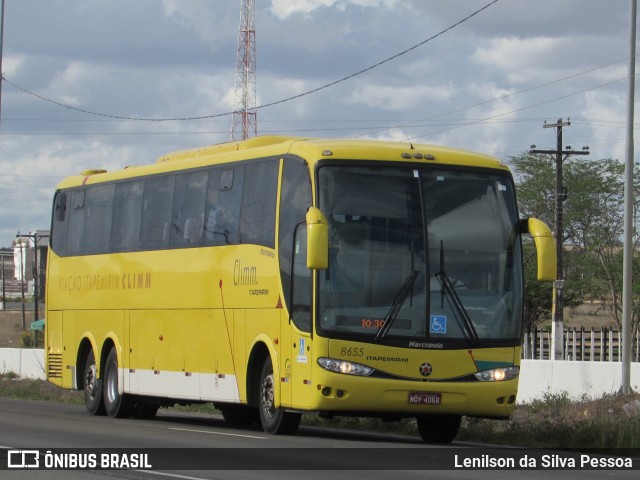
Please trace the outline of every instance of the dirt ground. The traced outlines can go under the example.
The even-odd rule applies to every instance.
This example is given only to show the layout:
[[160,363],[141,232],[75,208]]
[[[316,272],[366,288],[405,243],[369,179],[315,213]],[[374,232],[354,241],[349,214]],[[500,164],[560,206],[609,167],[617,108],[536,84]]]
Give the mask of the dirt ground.
[[[25,314],[25,320],[26,330],[22,330],[22,314],[21,310],[12,310],[0,311],[0,348],[19,348],[24,346],[22,338],[25,334],[33,337],[33,333],[29,328],[31,323],[34,319],[33,312],[28,305]],[[585,326],[585,328],[616,327],[615,323],[605,311],[596,304],[585,304],[575,309],[565,309],[564,316],[565,326],[569,328]],[[45,315],[40,314],[41,318]]]
[[586,303],[579,306],[574,309],[568,308],[564,309],[564,319],[566,326],[571,328],[575,327],[577,328],[584,327],[584,329],[605,327],[610,328],[619,328],[616,322],[600,303],[593,303]]
[[29,310],[25,310],[25,320],[26,330],[23,330],[22,325],[22,314],[21,310],[10,310],[6,311],[0,311],[0,348],[19,348],[23,347],[23,343],[22,339],[23,335],[32,335],[32,332],[29,327],[34,318],[33,317],[33,311]]

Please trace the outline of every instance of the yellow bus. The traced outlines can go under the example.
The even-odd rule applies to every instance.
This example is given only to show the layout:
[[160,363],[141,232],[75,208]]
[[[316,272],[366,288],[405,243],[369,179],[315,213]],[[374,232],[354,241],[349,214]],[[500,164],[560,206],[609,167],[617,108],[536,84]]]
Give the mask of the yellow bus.
[[428,442],[449,442],[455,438],[463,415],[502,418],[510,416],[516,399],[521,351],[523,295],[522,233],[532,234],[538,250],[538,280],[552,281],[556,273],[554,241],[547,226],[535,219],[519,220],[512,177],[507,167],[495,158],[454,149],[405,143],[277,137],[258,137],[244,141],[167,154],[153,164],[109,172],[94,169],[63,180],[57,187],[53,205],[46,302],[46,368],[48,381],[64,388],[82,390],[89,413],[121,417],[152,418],[161,406],[212,401],[227,421],[258,422],[267,433],[295,433],[303,411],[324,416],[368,416],[389,419],[416,418],[421,437]]

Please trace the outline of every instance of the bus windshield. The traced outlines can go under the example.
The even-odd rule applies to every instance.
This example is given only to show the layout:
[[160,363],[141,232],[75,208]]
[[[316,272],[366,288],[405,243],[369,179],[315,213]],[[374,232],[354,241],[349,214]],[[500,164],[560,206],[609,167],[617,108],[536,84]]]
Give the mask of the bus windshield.
[[319,205],[329,224],[329,268],[319,272],[318,331],[323,335],[374,341],[409,341],[466,342],[473,344],[497,340],[519,342],[521,333],[522,264],[518,222],[513,184],[509,174],[487,170],[451,169],[420,167],[327,166],[319,168]]

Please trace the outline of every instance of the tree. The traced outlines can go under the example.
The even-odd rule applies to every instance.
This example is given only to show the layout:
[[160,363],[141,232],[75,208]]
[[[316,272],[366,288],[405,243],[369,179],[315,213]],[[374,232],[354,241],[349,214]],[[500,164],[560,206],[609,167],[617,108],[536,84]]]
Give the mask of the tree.
[[523,303],[523,324],[525,332],[531,332],[539,325],[551,317],[552,307],[552,284],[549,282],[538,282],[536,273],[537,265],[535,248],[531,239],[526,239],[523,243],[525,284],[525,297]]
[[[543,221],[554,231],[556,222],[555,211],[555,167],[553,159],[540,155],[524,154],[520,156],[511,158],[511,164],[515,177],[519,211],[522,218],[535,217]],[[551,317],[552,297],[552,284],[539,284],[535,277],[536,261],[535,252],[532,247],[527,247],[528,241],[525,245],[525,287],[526,295],[524,313],[525,329],[530,330]],[[566,281],[564,288],[564,305],[568,307],[575,306],[583,302],[581,292],[584,287],[581,282]],[[568,279],[568,273],[574,270],[570,256],[565,254],[564,269],[564,278]],[[567,216],[565,211],[565,226],[567,222]]]
[[[564,304],[568,307],[586,300],[598,300],[610,313],[615,321],[621,324],[623,209],[624,165],[612,159],[591,160],[582,158],[568,157],[563,164],[563,180],[566,196],[563,206],[564,246]],[[544,221],[555,231],[555,168],[554,159],[545,155],[524,154],[510,159],[516,180],[519,206],[522,216],[534,216]],[[636,214],[634,248],[640,243],[637,216],[640,206],[640,184],[638,172],[636,176],[636,189],[634,210]],[[632,320],[635,332],[638,327],[640,292],[636,291],[634,295],[634,314]],[[640,273],[640,262],[636,255],[634,267],[635,279]],[[528,280],[526,284],[530,294],[537,288]]]

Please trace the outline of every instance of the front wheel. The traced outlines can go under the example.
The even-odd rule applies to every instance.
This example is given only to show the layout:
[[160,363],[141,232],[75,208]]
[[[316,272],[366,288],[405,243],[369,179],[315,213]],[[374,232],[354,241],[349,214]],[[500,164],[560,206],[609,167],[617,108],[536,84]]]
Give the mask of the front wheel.
[[455,438],[461,425],[461,415],[444,415],[426,415],[417,417],[417,425],[418,431],[421,437],[426,443],[445,444],[451,443]]
[[128,395],[119,393],[118,380],[118,366],[117,353],[114,346],[110,351],[105,365],[103,395],[104,404],[106,412],[110,417],[125,418],[129,417],[133,412],[134,403],[132,397]]
[[263,366],[260,378],[259,399],[259,408],[260,422],[264,431],[271,434],[292,434],[296,432],[301,420],[301,414],[291,412],[287,412],[281,407],[275,407],[275,384],[272,363],[268,357]]

